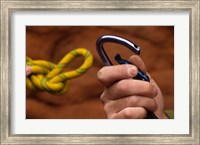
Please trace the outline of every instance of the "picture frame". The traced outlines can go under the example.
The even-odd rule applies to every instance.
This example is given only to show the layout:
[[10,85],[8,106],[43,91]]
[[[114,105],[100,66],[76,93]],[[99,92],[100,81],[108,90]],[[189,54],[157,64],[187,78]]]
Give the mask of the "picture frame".
[[[199,53],[200,49],[199,36],[200,4],[199,6],[200,0],[190,1],[126,1],[108,1],[104,0],[100,1],[39,1],[27,1],[15,0],[13,1],[1,0],[1,63],[0,67],[1,73],[0,77],[1,95],[1,144],[150,144],[200,144],[199,123],[199,115],[200,108],[199,99],[200,95],[199,82],[200,82],[199,75],[200,74],[199,69]],[[20,10],[20,11],[27,10],[65,10],[87,10],[91,11],[100,10],[120,10],[124,11],[128,10],[145,11],[145,12],[152,11],[161,11],[165,10],[174,11],[189,11],[190,15],[190,31],[189,69],[189,81],[190,109],[190,134],[172,134],[158,135],[154,134],[132,135],[127,135],[123,134],[117,135],[110,135],[80,134],[76,135],[70,134],[66,135],[52,134],[49,135],[45,134],[38,135],[26,134],[11,134],[11,128],[10,123],[12,118],[10,113],[11,109],[11,91],[12,81],[11,74],[12,60],[11,56],[12,52],[10,41],[12,36],[10,35],[11,23],[11,14]]]

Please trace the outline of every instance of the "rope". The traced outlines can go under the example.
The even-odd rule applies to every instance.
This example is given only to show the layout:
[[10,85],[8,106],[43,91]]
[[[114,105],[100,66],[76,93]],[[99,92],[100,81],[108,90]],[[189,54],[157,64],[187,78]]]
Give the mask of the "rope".
[[[41,60],[32,60],[31,58],[27,57],[26,58],[26,65],[31,66],[32,72],[29,76],[26,77],[26,84],[29,89],[34,90],[46,91],[55,94],[60,95],[58,94],[63,94],[68,91],[69,83],[68,79],[69,80],[78,77],[87,72],[87,71],[91,66],[93,62],[93,57],[90,51],[87,50],[83,48],[79,48],[69,52],[69,53],[64,56],[58,64],[55,64],[47,61]],[[82,65],[78,68],[74,70],[66,72],[62,72],[64,68],[74,60],[74,58],[78,57],[79,56],[84,56],[84,61]]]

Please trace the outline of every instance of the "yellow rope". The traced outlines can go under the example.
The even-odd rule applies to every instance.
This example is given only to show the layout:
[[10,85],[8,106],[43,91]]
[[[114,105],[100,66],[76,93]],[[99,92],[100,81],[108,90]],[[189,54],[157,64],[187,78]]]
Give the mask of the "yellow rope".
[[[68,53],[64,57],[58,64],[54,64],[50,62],[42,60],[32,60],[31,58],[27,57],[26,58],[26,65],[31,66],[32,72],[29,76],[26,77],[26,84],[28,88],[32,90],[36,90],[47,91],[54,94],[61,94],[65,93],[68,89],[69,85],[68,80],[78,77],[86,72],[91,66],[93,62],[93,57],[90,51],[87,50],[83,48],[80,48],[73,50]],[[84,56],[84,61],[82,65],[78,68],[74,70],[67,72],[62,72],[64,68],[65,67],[75,58],[79,56]]]

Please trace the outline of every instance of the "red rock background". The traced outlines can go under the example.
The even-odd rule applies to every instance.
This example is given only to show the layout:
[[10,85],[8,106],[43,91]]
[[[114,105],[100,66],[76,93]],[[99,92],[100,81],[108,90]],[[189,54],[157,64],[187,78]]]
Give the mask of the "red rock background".
[[[96,51],[96,40],[102,35],[108,34],[121,36],[135,42],[141,49],[141,57],[145,63],[148,71],[160,87],[164,96],[165,104],[166,109],[174,109],[174,31],[174,27],[170,26],[26,26],[26,55],[34,59],[44,59],[56,63],[67,53],[71,50],[78,48],[86,48],[90,50],[94,57],[94,63],[91,69],[87,73],[80,77],[72,80],[70,80],[70,87],[68,91],[65,95],[59,96],[52,95],[44,92],[34,92],[27,89],[26,92],[26,117],[29,119],[55,119],[74,118],[79,119],[89,118],[93,119],[102,118],[106,118],[102,105],[99,99],[99,97],[103,90],[102,86],[98,81],[96,75],[98,71],[103,65]],[[107,43],[105,46],[106,50],[112,59],[116,53],[120,53],[123,57],[127,58],[133,54],[128,49],[116,44]],[[67,69],[73,69],[79,67],[83,60],[81,57],[75,60]]]

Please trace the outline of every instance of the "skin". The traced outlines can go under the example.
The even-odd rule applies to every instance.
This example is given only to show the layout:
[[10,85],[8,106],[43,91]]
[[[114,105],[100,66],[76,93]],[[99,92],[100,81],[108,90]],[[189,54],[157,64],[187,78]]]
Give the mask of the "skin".
[[30,72],[32,71],[30,66],[26,66],[26,76],[27,76],[32,73]]
[[[147,114],[147,110],[152,112],[160,119],[165,119],[168,117],[164,113],[164,105],[163,96],[161,91],[155,82],[147,72],[145,65],[140,56],[132,55],[129,60],[133,65],[126,64],[122,65],[108,66],[103,67],[98,73],[97,76],[99,80],[105,88],[100,98],[104,106],[104,110],[106,114],[109,119],[140,119],[145,118]],[[148,75],[150,79],[150,83],[145,81],[131,79],[137,75],[138,68]]]

